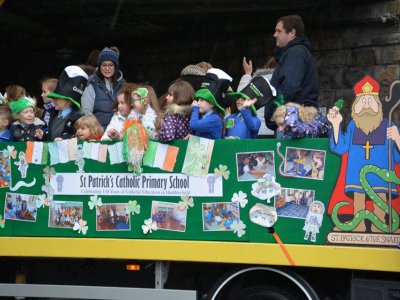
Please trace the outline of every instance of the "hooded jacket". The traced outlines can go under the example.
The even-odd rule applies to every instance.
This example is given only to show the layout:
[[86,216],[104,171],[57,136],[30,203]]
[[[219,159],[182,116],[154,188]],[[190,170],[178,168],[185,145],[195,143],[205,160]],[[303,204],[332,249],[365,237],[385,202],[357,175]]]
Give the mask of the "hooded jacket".
[[312,106],[317,107],[318,93],[319,84],[315,61],[310,52],[310,43],[305,37],[297,37],[289,42],[286,47],[276,49],[274,54],[277,64],[271,79],[271,84],[277,89],[277,93],[283,95],[286,102],[293,102],[307,106]]
[[175,140],[182,139],[187,136],[190,132],[189,123],[190,122],[191,106],[189,105],[182,105],[172,104],[166,106],[165,114],[163,120],[159,134],[159,140],[163,142],[167,142]]

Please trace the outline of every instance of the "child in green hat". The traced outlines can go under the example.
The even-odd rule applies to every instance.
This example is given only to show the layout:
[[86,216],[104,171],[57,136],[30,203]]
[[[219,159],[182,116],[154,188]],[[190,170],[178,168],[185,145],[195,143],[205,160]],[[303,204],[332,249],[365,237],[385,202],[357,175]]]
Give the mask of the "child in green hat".
[[37,141],[42,140],[43,136],[42,128],[46,125],[44,122],[35,116],[35,106],[33,102],[27,98],[25,97],[9,103],[11,109],[14,116],[17,120],[11,125],[10,130],[12,136],[15,141]]
[[221,139],[223,136],[223,118],[225,115],[225,109],[219,104],[226,101],[226,94],[232,79],[229,75],[222,70],[214,68],[208,70],[200,89],[195,93],[194,97],[195,101],[192,104],[192,113],[190,121],[190,128],[194,133],[197,136],[210,139]]

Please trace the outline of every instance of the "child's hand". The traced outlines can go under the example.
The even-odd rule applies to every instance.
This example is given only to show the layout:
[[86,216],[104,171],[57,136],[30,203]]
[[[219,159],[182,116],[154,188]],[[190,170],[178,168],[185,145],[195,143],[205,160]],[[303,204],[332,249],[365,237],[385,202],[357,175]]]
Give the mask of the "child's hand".
[[35,133],[35,137],[41,140],[42,140],[44,132],[43,134],[43,131],[40,129],[36,129]]
[[195,99],[192,103],[191,107],[192,105],[192,107],[197,106],[198,107],[199,106],[197,101]]
[[247,57],[243,57],[242,65],[243,67],[244,73],[247,75],[251,75],[253,70],[252,66],[252,62],[253,61],[249,60],[249,63],[247,63],[246,58]]
[[118,136],[118,132],[114,129],[110,129],[108,132],[108,137],[113,140],[115,140]]
[[60,137],[56,137],[54,140],[54,142],[57,142],[62,141],[62,138]]
[[254,103],[258,100],[255,98],[251,99],[253,100],[246,99],[243,103],[242,107],[243,109],[252,106],[250,105],[254,105]]

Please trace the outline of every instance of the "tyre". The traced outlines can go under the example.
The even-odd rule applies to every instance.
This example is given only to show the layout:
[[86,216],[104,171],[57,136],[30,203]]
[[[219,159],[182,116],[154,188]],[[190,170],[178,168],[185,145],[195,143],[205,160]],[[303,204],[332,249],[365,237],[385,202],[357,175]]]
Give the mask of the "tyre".
[[236,295],[235,294],[234,300],[293,300],[298,298],[282,288],[273,286],[265,285],[255,285],[257,286],[252,286],[245,288]]

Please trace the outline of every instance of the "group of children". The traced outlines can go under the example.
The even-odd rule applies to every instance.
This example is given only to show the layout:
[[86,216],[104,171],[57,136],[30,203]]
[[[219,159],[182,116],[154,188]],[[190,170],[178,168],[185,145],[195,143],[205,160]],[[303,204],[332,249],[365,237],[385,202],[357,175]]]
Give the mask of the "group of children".
[[[93,114],[83,115],[81,111],[81,97],[90,80],[87,74],[78,66],[70,66],[65,68],[59,79],[50,79],[42,82],[42,96],[44,104],[43,112],[38,113],[33,100],[26,96],[25,90],[21,87],[8,90],[4,105],[0,105],[0,141],[58,141],[75,137],[82,141],[123,140],[125,124],[130,120],[140,120],[147,133],[149,138],[165,142],[188,138],[190,134],[210,139],[253,139],[257,137],[262,122],[257,115],[257,110],[276,97],[276,92],[266,78],[255,77],[247,86],[238,93],[230,92],[232,78],[222,70],[213,68],[204,70],[204,74],[194,74],[196,81],[178,79],[169,86],[162,109],[153,87],[144,84],[124,83],[115,95],[114,114],[105,130]],[[278,107],[273,117],[283,138],[312,137],[322,137],[328,135],[330,127],[324,116],[320,115],[315,108],[308,108],[289,102]]]

